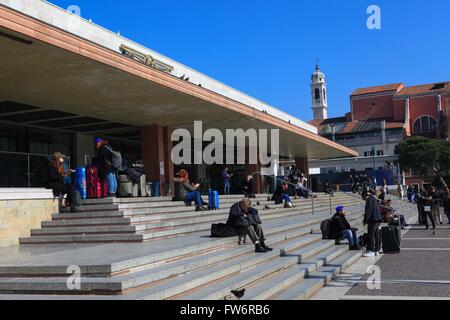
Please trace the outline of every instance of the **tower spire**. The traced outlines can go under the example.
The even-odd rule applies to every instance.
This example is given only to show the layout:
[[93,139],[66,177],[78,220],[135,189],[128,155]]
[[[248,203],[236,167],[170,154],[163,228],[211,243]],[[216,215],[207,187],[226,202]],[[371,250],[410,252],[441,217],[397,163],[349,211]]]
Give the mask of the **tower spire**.
[[314,119],[324,120],[328,118],[328,114],[327,87],[325,79],[325,74],[320,71],[319,62],[316,58],[316,69],[311,78],[312,80],[311,84],[312,102],[312,108],[314,115]]

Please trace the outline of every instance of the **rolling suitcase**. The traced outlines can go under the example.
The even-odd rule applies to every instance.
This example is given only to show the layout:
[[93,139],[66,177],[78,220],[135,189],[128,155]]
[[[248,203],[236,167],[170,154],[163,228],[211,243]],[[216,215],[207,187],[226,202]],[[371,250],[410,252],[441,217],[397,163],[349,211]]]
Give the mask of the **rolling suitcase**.
[[146,175],[143,174],[140,178],[139,189],[140,189],[140,193],[141,197],[146,197],[148,196],[147,187]]
[[78,191],[80,195],[81,199],[86,199],[88,195],[87,188],[86,169],[85,167],[77,167],[75,175],[75,179],[76,191]]
[[209,193],[209,209],[212,210],[218,210],[220,206],[219,205],[219,192],[217,191],[210,190]]
[[139,185],[135,183],[133,183],[129,177],[125,175],[121,175],[119,178],[119,193],[120,197],[138,197],[139,193]]
[[383,227],[381,232],[382,234],[382,242],[383,252],[386,253],[400,253],[401,249],[401,232],[399,227],[395,226],[391,226],[387,227]]
[[89,167],[87,170],[87,187],[88,197],[91,198],[102,198],[107,197],[108,191],[108,187],[107,182],[106,182],[99,178],[98,173],[98,168],[96,167]]

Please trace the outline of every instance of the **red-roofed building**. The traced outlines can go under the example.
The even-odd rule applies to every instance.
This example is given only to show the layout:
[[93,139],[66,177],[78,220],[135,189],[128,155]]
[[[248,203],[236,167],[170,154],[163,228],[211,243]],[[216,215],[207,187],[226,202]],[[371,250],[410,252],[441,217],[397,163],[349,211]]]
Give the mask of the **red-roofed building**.
[[360,171],[374,168],[378,169],[395,164],[398,158],[395,153],[395,148],[398,143],[406,138],[416,135],[439,139],[448,139],[449,135],[448,124],[450,120],[450,81],[444,82],[412,86],[408,87],[401,83],[390,84],[357,89],[350,95],[350,104],[351,112],[344,117],[321,120],[314,120],[309,123],[318,128],[319,134],[330,139],[355,150],[359,153],[359,159],[334,159],[310,162],[310,166],[317,173],[319,167],[321,173],[349,171],[355,170]]

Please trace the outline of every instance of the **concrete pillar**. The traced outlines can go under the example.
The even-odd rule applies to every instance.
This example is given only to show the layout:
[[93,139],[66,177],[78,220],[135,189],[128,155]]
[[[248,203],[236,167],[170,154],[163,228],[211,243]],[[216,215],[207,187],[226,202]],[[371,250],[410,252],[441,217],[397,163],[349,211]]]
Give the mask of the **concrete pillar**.
[[174,166],[172,160],[172,150],[173,144],[171,140],[172,129],[168,127],[164,127],[163,131],[164,135],[164,147],[165,169],[165,184],[167,187],[166,191],[168,195],[174,195],[174,184],[173,180],[174,176]]
[[141,145],[142,152],[142,156],[144,163],[144,169],[148,182],[159,182],[161,186],[161,195],[168,195],[169,188],[173,192],[172,182],[173,184],[174,169],[171,157],[172,147],[172,142],[170,141],[171,135],[171,129],[157,125],[152,125],[150,126],[142,127],[141,129],[142,147]]
[[[252,175],[254,179],[253,183],[254,189],[255,194],[261,194],[262,192],[262,186],[263,180],[261,174],[261,165],[259,162],[259,155],[257,147],[249,148],[247,145],[246,150],[246,154],[245,175],[245,179],[247,175]],[[250,157],[249,155],[251,149],[253,152],[257,152],[258,158],[258,163],[256,164],[249,164]]]
[[387,128],[387,125],[385,120],[383,120],[381,124],[381,128],[382,132],[381,133],[382,143],[382,147],[384,155],[387,155],[387,136],[386,132]]
[[438,114],[443,111],[442,104],[442,97],[441,95],[437,95],[437,108]]
[[405,103],[405,121],[404,128],[406,137],[407,136],[411,136],[411,128],[410,109],[410,102],[409,98],[406,98]]
[[306,158],[295,158],[295,162],[298,169],[302,172],[307,175],[309,175],[309,170],[308,159]]
[[81,134],[73,134],[73,153],[71,161],[71,167],[86,166],[85,156],[87,156],[91,159],[96,156],[96,151],[94,145],[94,136],[90,136]]

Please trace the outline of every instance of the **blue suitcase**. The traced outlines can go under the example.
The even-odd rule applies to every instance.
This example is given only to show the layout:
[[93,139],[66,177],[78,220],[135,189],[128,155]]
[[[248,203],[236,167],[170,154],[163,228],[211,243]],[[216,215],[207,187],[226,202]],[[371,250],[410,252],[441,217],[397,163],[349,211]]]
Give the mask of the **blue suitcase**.
[[76,190],[78,191],[81,197],[81,199],[87,199],[87,183],[86,179],[87,175],[87,172],[85,167],[78,167],[77,169],[76,167],[75,180]]
[[209,209],[212,210],[218,210],[219,208],[219,192],[217,191],[211,191],[213,190],[209,191]]

